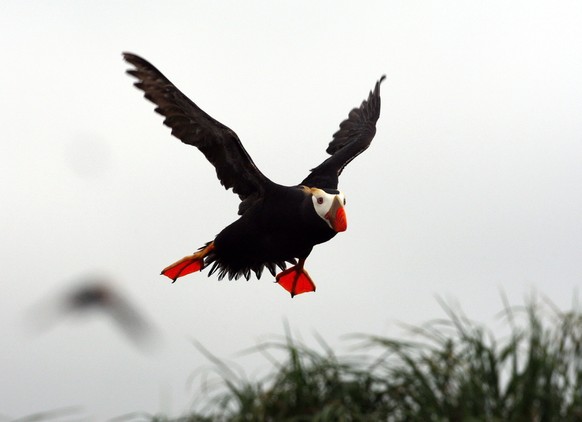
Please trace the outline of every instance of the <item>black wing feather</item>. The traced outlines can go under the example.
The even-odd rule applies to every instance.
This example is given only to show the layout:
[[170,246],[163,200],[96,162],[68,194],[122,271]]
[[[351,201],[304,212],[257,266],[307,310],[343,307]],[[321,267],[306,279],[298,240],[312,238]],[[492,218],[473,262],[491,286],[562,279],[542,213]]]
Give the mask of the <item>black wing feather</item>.
[[144,92],[144,97],[157,105],[155,111],[165,117],[164,124],[172,129],[171,133],[183,142],[198,148],[214,166],[218,177],[222,185],[227,189],[232,188],[243,202],[239,210],[240,215],[248,207],[249,203],[263,195],[267,185],[272,184],[270,180],[260,172],[245,149],[234,131],[211,117],[188,98],[171,82],[149,62],[139,56],[129,53],[123,53],[124,59],[136,68],[126,71],[139,80],[134,85]]
[[308,177],[303,180],[301,184],[312,187],[337,189],[339,176],[347,164],[368,148],[376,132],[376,123],[379,117],[381,104],[380,97],[380,84],[385,78],[385,74],[376,82],[374,90],[369,93],[368,99],[363,101],[359,108],[355,108],[350,111],[348,118],[340,124],[340,128],[334,135],[326,151],[331,156],[311,171]]

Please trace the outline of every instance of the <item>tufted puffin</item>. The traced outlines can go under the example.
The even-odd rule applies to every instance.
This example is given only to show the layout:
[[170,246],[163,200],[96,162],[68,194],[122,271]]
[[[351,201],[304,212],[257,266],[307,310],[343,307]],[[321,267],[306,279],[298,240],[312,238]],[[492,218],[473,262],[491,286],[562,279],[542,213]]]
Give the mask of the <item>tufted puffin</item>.
[[[134,67],[126,72],[136,78],[135,86],[144,92],[144,97],[158,106],[154,110],[165,117],[164,124],[171,128],[171,133],[184,143],[197,147],[214,166],[219,180],[226,189],[232,188],[241,200],[238,210],[240,217],[194,253],[166,267],[161,273],[173,280],[212,265],[209,276],[217,271],[218,279],[244,277],[248,280],[253,271],[259,279],[265,266],[281,285],[293,296],[315,290],[315,285],[304,267],[305,261],[315,245],[325,242],[347,229],[344,193],[338,190],[338,178],[345,166],[358,155],[368,148],[375,134],[380,111],[380,85],[385,75],[376,82],[374,89],[358,108],[352,109],[335,134],[326,151],[330,156],[311,171],[301,183],[295,186],[284,186],[271,181],[255,165],[234,131],[211,117],[188,98],[171,82],[149,62],[135,54],[123,53],[124,59]],[[287,268],[287,262],[293,265]],[[277,266],[281,271],[277,275]]]

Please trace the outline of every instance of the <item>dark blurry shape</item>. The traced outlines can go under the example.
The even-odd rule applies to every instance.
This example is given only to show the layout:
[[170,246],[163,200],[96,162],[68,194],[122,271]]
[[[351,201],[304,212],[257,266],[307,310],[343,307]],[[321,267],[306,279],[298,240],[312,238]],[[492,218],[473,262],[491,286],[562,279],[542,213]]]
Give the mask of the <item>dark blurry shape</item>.
[[[148,61],[132,53],[123,53],[124,59],[135,67],[126,72],[139,80],[134,85],[144,92],[144,96],[158,107],[154,110],[165,117],[164,123],[172,129],[172,134],[185,143],[197,147],[214,166],[221,184],[227,189],[231,188],[240,198],[239,213],[241,217],[219,233],[213,241],[208,242],[195,253],[180,260],[165,268],[161,273],[174,281],[178,278],[200,270],[211,264],[209,275],[217,271],[219,279],[244,277],[248,280],[252,271],[259,279],[265,266],[282,286],[293,295],[315,291],[315,285],[304,267],[304,263],[315,245],[326,242],[347,229],[347,221],[344,207],[346,202],[344,194],[338,190],[338,179],[346,165],[369,147],[376,133],[376,123],[380,114],[380,85],[386,76],[381,77],[360,106],[351,110],[325,151],[331,156],[314,168],[302,182],[295,186],[282,186],[270,180],[257,168],[234,131],[211,117],[188,98]],[[286,270],[287,262],[295,265]],[[276,274],[278,266],[282,271]]]
[[71,315],[78,315],[90,312],[98,312],[110,316],[115,324],[122,332],[128,338],[140,347],[152,346],[159,334],[128,299],[103,278],[89,278],[67,289],[56,297],[37,307],[33,315],[35,325],[41,330],[47,329],[60,320]]

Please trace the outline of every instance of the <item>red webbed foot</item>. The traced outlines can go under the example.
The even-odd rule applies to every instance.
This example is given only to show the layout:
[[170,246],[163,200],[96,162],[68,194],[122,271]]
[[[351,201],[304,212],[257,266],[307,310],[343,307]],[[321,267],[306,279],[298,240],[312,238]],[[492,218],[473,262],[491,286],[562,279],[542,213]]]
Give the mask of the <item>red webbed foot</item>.
[[187,256],[172,264],[162,270],[161,274],[166,276],[175,282],[178,278],[200,270],[204,267],[204,258],[208,253],[214,249],[214,243],[210,242],[206,247],[192,255]]
[[276,282],[282,286],[285,289],[290,292],[292,298],[293,297],[298,294],[315,291],[316,290],[316,286],[307,272],[303,267],[305,260],[301,259],[298,264],[283,271],[276,276]]

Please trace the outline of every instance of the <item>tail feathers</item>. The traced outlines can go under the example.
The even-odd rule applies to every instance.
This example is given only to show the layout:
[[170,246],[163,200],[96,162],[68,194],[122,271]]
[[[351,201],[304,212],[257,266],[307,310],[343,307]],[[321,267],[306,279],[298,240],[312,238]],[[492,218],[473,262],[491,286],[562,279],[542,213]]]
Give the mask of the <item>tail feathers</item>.
[[[253,272],[258,280],[260,279],[266,266],[274,278],[276,275],[277,267],[282,270],[286,270],[287,264],[285,261],[280,261],[260,263],[256,263],[243,266],[226,263],[220,260],[212,250],[205,258],[204,263],[204,267],[212,265],[208,273],[208,277],[216,273],[219,280],[221,280],[227,277],[230,280],[242,278],[249,280]],[[297,260],[291,259],[287,261],[294,265]]]

